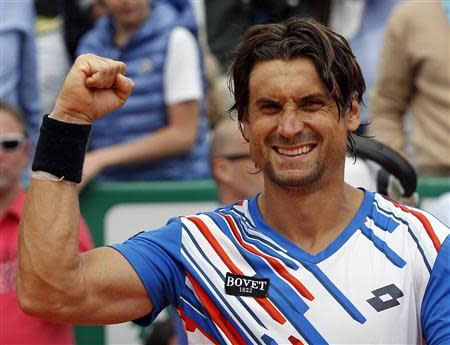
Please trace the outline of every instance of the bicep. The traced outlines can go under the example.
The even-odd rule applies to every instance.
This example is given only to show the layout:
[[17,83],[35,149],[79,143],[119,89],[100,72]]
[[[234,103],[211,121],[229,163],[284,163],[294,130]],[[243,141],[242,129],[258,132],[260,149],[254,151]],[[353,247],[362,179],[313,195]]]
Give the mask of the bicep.
[[133,320],[141,317],[151,312],[153,307],[147,292],[141,280],[131,265],[117,250],[107,247],[102,247],[83,253],[81,256],[83,271],[83,283],[85,287],[85,295],[82,300],[69,307],[71,311],[67,311],[68,316],[65,321],[72,323],[85,324],[107,324],[118,323]]

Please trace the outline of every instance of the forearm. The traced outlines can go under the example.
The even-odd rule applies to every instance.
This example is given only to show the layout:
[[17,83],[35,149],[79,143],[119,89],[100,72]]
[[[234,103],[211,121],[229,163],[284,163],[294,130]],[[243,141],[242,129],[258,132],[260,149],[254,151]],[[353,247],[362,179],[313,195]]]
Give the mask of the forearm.
[[173,127],[164,127],[162,129],[138,139],[125,143],[111,146],[96,150],[91,153],[103,162],[105,167],[123,165],[146,162],[185,154],[192,150],[195,144],[196,136],[187,136],[185,132]]
[[56,182],[33,179],[29,188],[20,227],[17,281],[17,291],[21,305],[26,310],[43,317],[53,314],[68,304],[75,303],[83,294],[84,285],[81,260],[78,251],[79,225],[80,219],[78,201],[78,193],[76,185],[63,182]]

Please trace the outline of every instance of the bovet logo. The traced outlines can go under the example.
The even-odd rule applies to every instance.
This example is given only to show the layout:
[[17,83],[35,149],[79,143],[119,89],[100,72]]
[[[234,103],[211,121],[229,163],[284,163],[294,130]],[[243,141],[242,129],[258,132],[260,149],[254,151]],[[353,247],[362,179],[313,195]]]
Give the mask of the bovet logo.
[[248,296],[256,298],[267,297],[268,293],[269,285],[270,281],[266,278],[257,278],[227,273],[225,280],[225,290],[226,294],[230,295],[239,296]]

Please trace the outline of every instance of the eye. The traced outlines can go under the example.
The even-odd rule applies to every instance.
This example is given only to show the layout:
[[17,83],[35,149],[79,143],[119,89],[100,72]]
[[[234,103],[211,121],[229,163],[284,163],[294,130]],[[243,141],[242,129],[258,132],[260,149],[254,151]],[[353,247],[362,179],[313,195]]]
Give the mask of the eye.
[[324,107],[324,103],[322,101],[318,100],[308,100],[302,103],[302,107],[305,111],[309,111],[312,112],[317,111],[323,108]]
[[278,113],[281,109],[281,105],[277,103],[267,102],[269,103],[264,103],[260,105],[260,111],[265,114],[273,114]]

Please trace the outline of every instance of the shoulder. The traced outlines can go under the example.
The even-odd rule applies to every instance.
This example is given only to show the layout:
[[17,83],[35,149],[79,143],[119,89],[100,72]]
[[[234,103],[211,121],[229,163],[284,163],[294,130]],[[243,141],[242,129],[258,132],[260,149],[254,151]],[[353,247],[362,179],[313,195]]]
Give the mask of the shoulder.
[[429,213],[420,209],[400,204],[379,194],[375,194],[374,202],[376,211],[379,215],[384,216],[392,222],[407,236],[412,238],[420,251],[423,251],[425,255],[431,259],[430,265],[434,261],[444,242],[450,236],[450,229],[441,222],[435,217]]
[[170,46],[179,48],[180,50],[182,47],[189,46],[196,46],[196,39],[192,33],[187,29],[186,28],[181,26],[176,26],[171,32],[169,38],[169,42]]
[[221,206],[210,212],[203,212],[193,215],[180,217],[179,220],[186,228],[188,231],[192,226],[195,228],[204,228],[222,231],[225,229],[229,228],[230,220],[236,221],[236,219],[246,217],[248,204],[248,200],[239,200],[228,205]]
[[32,1],[10,1],[5,4],[2,0],[0,15],[0,20],[1,24],[0,28],[0,32],[6,32],[10,30],[18,30],[23,31],[27,33],[34,33],[34,28],[35,12],[34,5]]
[[410,29],[414,27],[423,28],[424,25],[427,26],[429,20],[435,15],[439,15],[439,11],[442,11],[442,7],[441,2],[437,1],[430,2],[416,1],[406,1],[398,5],[393,9],[390,21],[390,26],[403,27],[406,29]]
[[97,21],[95,25],[80,38],[79,44],[77,48],[78,51],[88,48],[92,49],[93,48],[97,48],[101,45],[104,40],[105,42],[105,37],[110,36],[112,37],[111,27],[111,19],[107,14]]

